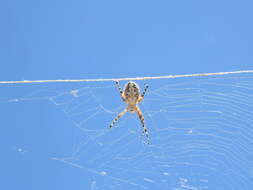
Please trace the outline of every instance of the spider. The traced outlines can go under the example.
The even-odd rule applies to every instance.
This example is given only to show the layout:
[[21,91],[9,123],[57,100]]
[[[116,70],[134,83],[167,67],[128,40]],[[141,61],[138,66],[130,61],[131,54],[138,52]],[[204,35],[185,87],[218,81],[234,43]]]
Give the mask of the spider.
[[137,113],[142,125],[143,130],[143,134],[148,138],[148,131],[145,125],[144,118],[144,117],[140,109],[137,105],[139,103],[143,100],[146,92],[148,88],[148,86],[146,83],[145,86],[144,90],[141,95],[140,90],[140,89],[137,83],[131,81],[126,84],[124,88],[124,92],[121,88],[118,81],[115,82],[118,89],[121,97],[123,101],[127,103],[127,107],[120,113],[117,116],[112,122],[109,126],[109,128],[113,127],[116,122],[127,112],[132,113],[132,114],[136,112]]

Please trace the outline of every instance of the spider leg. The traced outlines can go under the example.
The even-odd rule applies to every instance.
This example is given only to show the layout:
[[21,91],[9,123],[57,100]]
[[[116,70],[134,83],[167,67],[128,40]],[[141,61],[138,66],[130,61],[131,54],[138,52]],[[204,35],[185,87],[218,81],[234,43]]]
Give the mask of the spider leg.
[[138,103],[142,101],[143,100],[149,86],[147,85],[149,84],[145,84],[145,87],[141,95],[138,100]]
[[120,93],[122,100],[125,101],[125,96],[122,89],[121,88],[119,84],[119,81],[116,81],[115,83]]
[[109,128],[112,128],[117,121],[127,112],[127,109],[124,109],[122,112],[117,115],[117,116],[109,126]]
[[145,127],[144,117],[139,107],[137,105],[136,108],[135,107],[137,113],[142,125],[143,130],[143,134],[148,138],[149,138],[148,135],[148,131],[146,125]]

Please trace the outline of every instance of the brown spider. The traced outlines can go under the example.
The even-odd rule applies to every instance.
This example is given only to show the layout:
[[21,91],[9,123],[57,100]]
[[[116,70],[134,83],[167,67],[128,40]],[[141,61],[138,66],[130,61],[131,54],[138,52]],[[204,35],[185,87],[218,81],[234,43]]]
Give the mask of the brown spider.
[[114,126],[114,125],[126,112],[133,113],[137,113],[142,125],[143,129],[143,134],[147,136],[145,137],[148,137],[148,132],[144,122],[144,117],[140,109],[137,105],[140,102],[144,99],[144,96],[148,88],[148,86],[146,83],[144,90],[142,94],[140,94],[140,90],[138,84],[134,82],[131,81],[126,84],[123,92],[120,86],[118,81],[116,81],[116,85],[120,93],[122,100],[128,104],[126,108],[120,113],[117,116],[109,126],[110,128]]

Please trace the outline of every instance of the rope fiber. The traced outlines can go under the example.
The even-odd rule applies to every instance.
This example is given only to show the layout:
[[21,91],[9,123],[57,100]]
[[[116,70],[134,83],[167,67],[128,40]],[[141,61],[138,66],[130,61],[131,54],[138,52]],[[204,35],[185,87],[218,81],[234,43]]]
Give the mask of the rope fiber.
[[163,79],[181,78],[188,77],[199,77],[206,76],[225,75],[232,74],[249,73],[253,73],[253,70],[242,70],[240,71],[223,72],[211,73],[202,73],[190,74],[172,75],[162,76],[144,77],[137,77],[123,78],[119,78],[91,79],[65,79],[47,80],[31,80],[13,81],[0,81],[0,84],[14,84],[41,83],[54,83],[73,82],[99,82],[116,81],[143,80]]

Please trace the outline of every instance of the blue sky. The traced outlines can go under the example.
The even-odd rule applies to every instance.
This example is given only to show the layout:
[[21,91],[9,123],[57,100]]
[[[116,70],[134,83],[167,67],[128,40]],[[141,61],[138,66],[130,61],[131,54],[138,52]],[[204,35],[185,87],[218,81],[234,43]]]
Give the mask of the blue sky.
[[[52,1],[10,0],[0,2],[0,20],[1,24],[0,37],[1,63],[0,80],[70,79],[87,78],[106,78],[148,76],[209,72],[216,72],[252,69],[253,31],[252,22],[253,14],[252,10],[253,2],[244,0],[240,1],[135,1]],[[85,138],[87,134],[80,134],[71,120],[61,113],[66,107],[56,106],[57,102],[43,101],[41,97],[51,97],[60,92],[67,92],[73,88],[80,89],[88,86],[88,96],[83,95],[84,100],[77,100],[79,104],[93,94],[95,99],[88,99],[89,106],[100,105],[107,106],[112,110],[120,111],[122,104],[118,98],[116,107],[113,97],[107,104],[103,95],[108,91],[115,99],[118,95],[112,83],[93,84],[84,84],[6,85],[1,85],[1,109],[2,117],[1,145],[2,151],[0,176],[3,180],[1,189],[93,189],[105,187],[109,189],[128,188],[137,188],[126,183],[109,178],[105,179],[97,179],[96,174],[49,159],[55,156],[63,157],[68,156],[72,146]],[[90,122],[104,123],[114,118],[114,114],[105,114]],[[9,99],[24,97],[28,99],[17,104],[8,103]],[[96,152],[90,153],[98,158],[104,158],[95,154],[100,149],[90,142],[86,144]],[[154,83],[153,91],[168,84],[164,81]],[[112,175],[122,179],[132,174]],[[83,165],[85,165],[85,156],[79,155]],[[122,126],[127,126],[128,119],[122,122]],[[178,183],[184,183],[185,178],[181,177]],[[69,97],[64,97],[61,101],[66,102]],[[149,189],[155,187],[151,185],[144,185]],[[88,163],[87,168],[96,170]],[[216,186],[208,184],[218,190],[218,181]],[[193,79],[189,85],[195,85]],[[36,96],[39,100],[30,100]],[[18,151],[20,147],[25,151]],[[87,111],[88,116],[93,115]],[[162,100],[163,105],[167,100]],[[103,87],[97,90],[97,86]],[[142,151],[149,151],[144,148]],[[105,87],[109,85],[109,90]],[[142,88],[143,82],[140,82]]]

